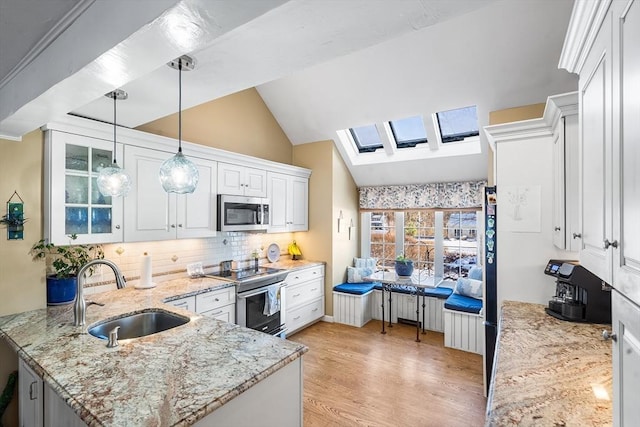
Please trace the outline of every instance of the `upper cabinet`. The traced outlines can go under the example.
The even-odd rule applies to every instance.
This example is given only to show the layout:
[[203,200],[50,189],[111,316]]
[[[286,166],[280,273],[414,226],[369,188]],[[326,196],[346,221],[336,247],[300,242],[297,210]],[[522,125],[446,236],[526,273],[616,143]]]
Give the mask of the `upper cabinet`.
[[580,234],[578,207],[579,199],[579,176],[578,161],[579,157],[578,130],[578,92],[573,92],[565,94],[548,97],[544,117],[551,126],[553,143],[553,209],[552,213],[553,239],[554,245],[560,249],[576,252],[579,250]]
[[167,152],[132,146],[126,146],[125,151],[125,161],[126,169],[132,177],[134,184],[129,194],[125,199],[124,213],[125,226],[124,241],[135,241],[164,240],[179,238],[195,238],[216,236],[216,163],[210,160],[189,157],[199,170],[199,183],[193,194],[166,193],[160,184],[158,172],[163,162],[175,154]]
[[[300,231],[308,229],[308,182],[311,170],[257,158],[182,141],[183,152],[199,169],[199,182],[193,194],[166,193],[159,182],[159,169],[164,161],[176,154],[177,140],[135,130],[123,128],[118,130],[117,161],[132,178],[131,190],[126,197],[103,197],[98,190],[96,180],[100,169],[112,163],[113,129],[111,125],[69,115],[58,122],[48,124],[42,128],[46,133],[45,186],[45,236],[50,242],[61,245],[70,243],[69,235],[77,233],[78,237],[73,243],[107,243],[213,237],[217,234],[217,194],[228,194],[252,197],[272,197],[273,215],[276,221],[269,232]],[[268,174],[273,177],[273,188],[268,191]]]
[[[112,162],[113,141],[89,137],[58,131],[48,131],[45,135],[45,194],[44,198],[45,236],[49,242],[59,245],[67,245],[71,243],[70,235],[78,235],[73,244],[120,242],[123,237],[123,198],[104,196],[99,192],[96,182],[99,171],[104,167],[110,166]],[[122,145],[118,144],[118,163],[122,164]]]
[[267,182],[266,178],[267,172],[264,170],[233,164],[223,163],[219,163],[218,168],[218,185],[217,190],[219,194],[238,195],[252,197],[266,197],[267,193]]
[[581,230],[580,261],[583,265],[636,303],[640,304],[640,228],[640,172],[638,168],[640,160],[640,46],[637,42],[640,38],[640,0],[598,1],[578,0],[576,4],[560,62],[561,67],[579,74],[580,113],[579,118],[580,148],[580,210]]
[[278,173],[269,172],[267,176],[268,188],[268,196],[270,200],[270,222],[268,232],[283,232],[304,231],[308,230],[308,178]]

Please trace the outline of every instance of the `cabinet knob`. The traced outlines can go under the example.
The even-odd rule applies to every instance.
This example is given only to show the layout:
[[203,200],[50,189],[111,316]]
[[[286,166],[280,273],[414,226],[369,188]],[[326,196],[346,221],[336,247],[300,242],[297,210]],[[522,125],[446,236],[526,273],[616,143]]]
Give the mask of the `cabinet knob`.
[[615,342],[617,342],[617,334],[611,332],[606,330],[603,330],[602,335],[603,340],[607,340],[610,339]]
[[182,224],[178,224],[178,227],[181,228],[184,226]]
[[573,239],[580,238],[582,237],[581,233],[573,233],[572,235]]
[[614,242],[609,242],[608,238],[607,240],[606,238],[604,241],[604,248],[607,249],[611,246],[611,247],[616,248],[618,247],[618,243],[617,240],[612,241]]
[[561,231],[561,227],[554,227],[554,231]]
[[119,230],[121,227],[120,225],[116,225],[115,228]]
[[176,228],[175,224],[171,224],[171,228]]

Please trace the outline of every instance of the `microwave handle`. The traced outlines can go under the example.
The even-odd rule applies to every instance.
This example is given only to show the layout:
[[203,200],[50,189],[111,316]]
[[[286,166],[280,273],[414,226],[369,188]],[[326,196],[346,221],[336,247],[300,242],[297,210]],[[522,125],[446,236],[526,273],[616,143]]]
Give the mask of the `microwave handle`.
[[264,224],[264,205],[262,204],[260,204],[260,219],[259,224]]

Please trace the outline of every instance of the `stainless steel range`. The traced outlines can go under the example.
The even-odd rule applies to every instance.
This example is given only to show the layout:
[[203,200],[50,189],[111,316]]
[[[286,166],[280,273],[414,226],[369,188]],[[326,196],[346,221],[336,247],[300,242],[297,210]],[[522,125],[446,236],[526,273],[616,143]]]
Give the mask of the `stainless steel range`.
[[284,320],[283,304],[285,292],[285,285],[284,281],[289,271],[263,267],[237,270],[222,271],[212,275],[238,282],[237,293],[236,318],[237,324],[243,326],[273,335],[284,337],[286,331]]

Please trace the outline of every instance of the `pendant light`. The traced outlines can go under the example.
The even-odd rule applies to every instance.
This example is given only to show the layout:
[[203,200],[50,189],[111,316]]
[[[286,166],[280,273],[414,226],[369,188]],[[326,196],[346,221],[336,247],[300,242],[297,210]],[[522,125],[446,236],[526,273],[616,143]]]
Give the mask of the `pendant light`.
[[111,196],[115,197],[127,195],[131,187],[131,179],[127,173],[123,169],[118,166],[116,159],[116,106],[117,100],[124,100],[128,98],[127,93],[121,89],[117,89],[104,95],[113,99],[113,109],[114,113],[113,122],[113,151],[112,153],[113,161],[112,165],[101,169],[97,178],[97,185],[100,192],[103,196]]
[[183,155],[181,144],[182,135],[181,102],[181,79],[182,71],[188,71],[193,70],[195,63],[191,57],[184,55],[168,63],[169,66],[178,70],[179,79],[178,126],[178,140],[179,146],[176,155],[168,159],[161,165],[159,178],[164,190],[169,193],[171,192],[180,194],[193,193],[198,183],[199,177],[199,172],[195,165]]

